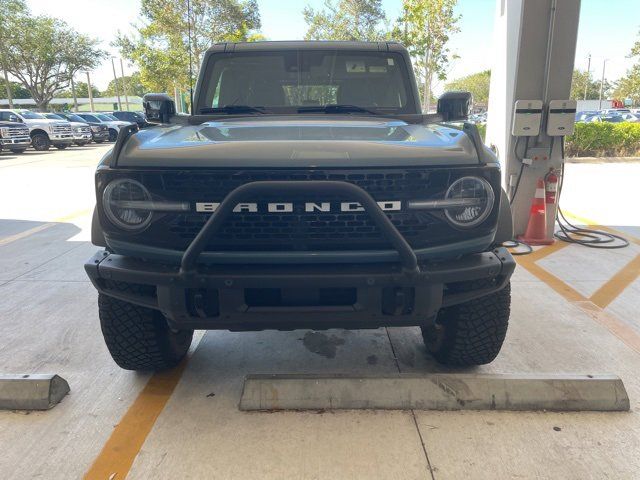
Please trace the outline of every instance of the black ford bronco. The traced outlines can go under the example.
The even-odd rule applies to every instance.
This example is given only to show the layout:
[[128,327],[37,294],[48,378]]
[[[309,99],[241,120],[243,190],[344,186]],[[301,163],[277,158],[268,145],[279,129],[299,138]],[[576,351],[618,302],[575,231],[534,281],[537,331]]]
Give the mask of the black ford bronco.
[[106,154],[96,171],[96,207],[92,230],[92,243],[105,247],[84,265],[99,294],[99,317],[108,349],[119,366],[135,370],[164,369],[175,365],[187,353],[194,329],[259,330],[276,329],[378,328],[388,326],[420,326],[428,350],[442,363],[460,365],[485,364],[495,359],[506,335],[510,308],[510,277],[516,264],[501,244],[512,237],[511,213],[501,186],[500,167],[494,154],[483,145],[475,126],[464,122],[471,98],[463,92],[445,94],[438,102],[438,114],[423,115],[408,52],[398,43],[315,42],[218,43],[205,54],[194,95],[192,115],[177,115],[170,96],[149,93],[144,100],[147,119],[159,125],[138,132],[123,128],[112,151]]

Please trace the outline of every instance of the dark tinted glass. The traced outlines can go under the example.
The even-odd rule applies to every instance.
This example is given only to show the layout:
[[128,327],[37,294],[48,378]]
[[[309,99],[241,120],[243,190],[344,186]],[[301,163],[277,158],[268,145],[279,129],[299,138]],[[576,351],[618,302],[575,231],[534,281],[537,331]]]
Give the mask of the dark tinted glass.
[[223,54],[213,55],[207,69],[209,80],[204,101],[199,108],[221,108],[236,105],[267,108],[272,113],[295,111],[301,107],[323,107],[327,105],[353,105],[376,111],[394,113],[415,113],[407,68],[401,55],[393,52],[292,50],[288,51]]

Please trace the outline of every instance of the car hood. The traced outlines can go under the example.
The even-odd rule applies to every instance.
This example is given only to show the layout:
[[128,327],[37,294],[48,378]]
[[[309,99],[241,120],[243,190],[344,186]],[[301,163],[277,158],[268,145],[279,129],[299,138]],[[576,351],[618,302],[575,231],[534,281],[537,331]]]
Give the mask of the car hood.
[[70,122],[72,121],[68,122],[71,124],[72,128],[85,127],[89,127],[89,124],[82,122]]
[[133,135],[125,145],[118,159],[118,165],[134,167],[325,167],[362,166],[403,166],[418,165],[477,164],[479,160],[470,138],[460,130],[438,124],[416,125],[393,119],[357,117],[305,117],[284,118],[269,117],[232,119],[208,122],[198,125],[167,125],[144,130]]

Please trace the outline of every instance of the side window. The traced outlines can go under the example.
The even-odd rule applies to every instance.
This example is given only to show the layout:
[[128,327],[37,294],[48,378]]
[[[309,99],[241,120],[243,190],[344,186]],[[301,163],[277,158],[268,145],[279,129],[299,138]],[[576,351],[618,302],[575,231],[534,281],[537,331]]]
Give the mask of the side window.
[[8,113],[6,112],[0,112],[0,120],[5,121],[9,120],[8,119]]

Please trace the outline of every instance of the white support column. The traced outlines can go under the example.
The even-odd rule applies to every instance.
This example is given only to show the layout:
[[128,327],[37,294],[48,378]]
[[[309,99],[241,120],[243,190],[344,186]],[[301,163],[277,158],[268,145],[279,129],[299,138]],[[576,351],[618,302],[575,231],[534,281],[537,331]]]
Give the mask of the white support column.
[[[515,156],[516,138],[511,136],[513,106],[516,100],[542,100],[546,108],[549,101],[569,98],[575,54],[580,6],[580,0],[496,0],[496,19],[494,29],[494,62],[492,69],[486,144],[495,146],[503,168],[503,185],[509,193],[509,179],[519,174],[521,162]],[[550,168],[559,168],[561,164],[560,141],[555,142],[549,161],[540,160],[529,167],[525,167],[517,195],[512,205],[515,234],[522,234],[526,228],[530,206],[538,178],[543,177]],[[545,121],[543,120],[541,135],[529,139],[529,148],[531,153],[544,153],[549,151],[552,139],[545,134]],[[548,236],[552,236],[555,211],[548,212]],[[519,143],[519,154],[523,154],[525,141],[524,137]]]

